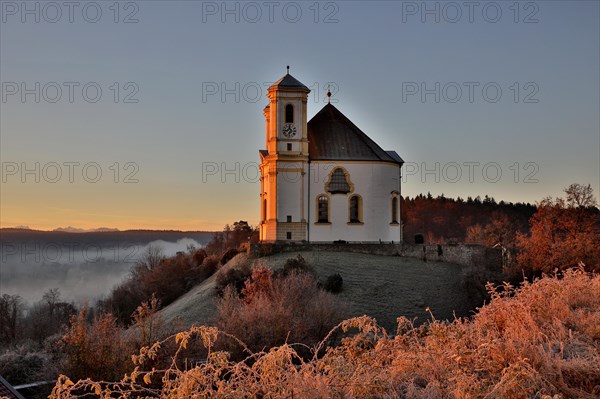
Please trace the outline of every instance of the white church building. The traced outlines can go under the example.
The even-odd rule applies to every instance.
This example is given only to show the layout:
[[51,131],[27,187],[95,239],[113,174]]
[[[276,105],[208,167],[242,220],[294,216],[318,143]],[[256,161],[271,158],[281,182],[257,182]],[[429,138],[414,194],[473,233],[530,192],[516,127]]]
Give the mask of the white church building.
[[398,242],[402,241],[402,224],[400,218],[401,172],[403,161],[395,151],[385,151],[356,126],[332,104],[325,105],[311,120],[307,122],[307,98],[310,90],[291,75],[288,73],[269,88],[267,95],[270,101],[264,110],[266,122],[266,150],[259,151],[261,160],[261,203],[260,242],[329,242],[344,241],[349,243]]

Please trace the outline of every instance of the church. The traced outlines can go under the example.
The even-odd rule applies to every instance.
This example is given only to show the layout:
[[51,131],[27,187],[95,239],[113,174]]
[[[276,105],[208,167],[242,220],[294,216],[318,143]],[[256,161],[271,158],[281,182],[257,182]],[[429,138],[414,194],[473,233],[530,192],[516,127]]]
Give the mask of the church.
[[287,74],[269,87],[267,95],[270,101],[264,110],[266,125],[266,150],[260,150],[261,196],[260,242],[304,242],[321,243],[342,242],[353,243],[398,242],[402,241],[402,223],[400,217],[401,171],[403,160],[396,152],[384,150],[363,132],[332,104],[325,105],[311,120],[307,122],[307,100],[310,89],[289,74],[289,66]]

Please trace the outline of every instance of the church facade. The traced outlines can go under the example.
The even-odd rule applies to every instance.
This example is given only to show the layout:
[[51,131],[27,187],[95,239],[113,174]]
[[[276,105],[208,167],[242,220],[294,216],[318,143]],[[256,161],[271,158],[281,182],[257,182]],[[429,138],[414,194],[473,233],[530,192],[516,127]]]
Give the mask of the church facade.
[[403,161],[395,151],[385,151],[357,127],[332,104],[325,105],[311,120],[307,121],[307,100],[310,90],[289,74],[285,75],[268,89],[269,103],[264,110],[266,125],[266,150],[259,151],[261,160],[261,205],[260,242],[327,242],[344,241],[349,243],[398,242],[402,241],[402,223],[400,217],[401,171]]

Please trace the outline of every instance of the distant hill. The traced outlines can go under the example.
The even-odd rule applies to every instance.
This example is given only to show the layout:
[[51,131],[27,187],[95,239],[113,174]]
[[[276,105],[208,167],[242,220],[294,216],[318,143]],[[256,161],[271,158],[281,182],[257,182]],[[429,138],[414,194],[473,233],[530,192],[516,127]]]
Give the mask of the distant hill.
[[52,231],[61,232],[83,233],[92,232],[112,232],[119,231],[119,229],[113,228],[102,227],[94,229],[83,229],[70,226],[64,228],[62,227],[57,228]]
[[[238,267],[242,262],[262,263],[274,269],[281,268],[287,259],[301,254],[315,268],[320,281],[324,281],[326,277],[334,273],[340,273],[344,282],[344,289],[339,295],[348,305],[347,317],[367,314],[376,318],[380,324],[393,333],[396,327],[396,318],[400,316],[415,318],[418,325],[431,318],[427,307],[437,319],[453,319],[455,314],[459,316],[470,316],[478,304],[473,304],[463,286],[463,269],[457,265],[440,262],[426,262],[412,258],[333,252],[318,252],[285,253],[263,258],[249,260],[245,254],[241,254],[232,259],[224,268]],[[207,324],[213,321],[216,311],[216,275],[214,275],[160,311],[164,321],[179,328],[185,328],[193,324]]]
[[75,241],[81,244],[94,244],[100,246],[109,246],[122,243],[139,244],[144,244],[155,240],[174,241],[184,238],[190,238],[204,244],[209,242],[215,232],[205,231],[149,230],[127,230],[121,231],[102,228],[92,231],[80,231],[80,229],[69,228],[59,229],[52,231],[45,231],[28,229],[10,228],[2,228],[0,231],[0,236],[3,241],[24,242],[51,242],[59,245],[63,243],[71,243]]

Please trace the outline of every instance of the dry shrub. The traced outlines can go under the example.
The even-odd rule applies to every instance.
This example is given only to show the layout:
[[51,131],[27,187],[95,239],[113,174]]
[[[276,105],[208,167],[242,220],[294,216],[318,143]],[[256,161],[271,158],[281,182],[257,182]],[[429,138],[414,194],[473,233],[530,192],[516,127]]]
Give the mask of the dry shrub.
[[[391,337],[368,316],[343,321],[319,344],[312,348],[313,357],[308,359],[298,355],[298,346],[285,343],[267,351],[254,352],[246,347],[248,357],[242,361],[232,360],[230,353],[214,349],[219,340],[232,337],[214,327],[196,327],[169,338],[180,346],[177,355],[184,348],[195,344],[207,348],[206,362],[187,369],[172,367],[165,370],[143,371],[139,367],[126,379],[116,385],[100,384],[88,380],[75,383],[61,376],[54,389],[52,398],[70,398],[85,389],[93,388],[104,395],[112,394],[122,396],[239,398],[243,397],[308,398],[526,398],[554,399],[569,398],[599,398],[600,391],[600,275],[586,273],[582,268],[565,272],[562,276],[546,277],[515,289],[507,285],[499,289],[490,287],[491,302],[470,320],[459,319],[451,323],[437,321],[415,328],[407,318],[399,317],[397,334]],[[278,304],[264,314],[261,307],[253,309],[253,324],[237,323],[235,329],[260,330],[269,337],[270,331],[259,322],[272,318],[271,312],[277,312],[277,323],[284,323],[291,310]],[[141,351],[134,361],[140,367],[158,356],[167,340]],[[338,332],[346,334],[339,345],[324,349],[332,334]],[[303,275],[292,285],[285,286],[302,297]],[[244,316],[238,311],[244,306],[241,302],[227,301],[233,305],[228,311]],[[274,281],[273,291],[284,288]],[[251,340],[255,333],[249,330]],[[261,306],[273,306],[266,302]],[[312,321],[306,318],[302,324]]]
[[210,255],[205,258],[202,263],[200,267],[200,273],[203,280],[208,278],[212,276],[219,269],[220,265],[220,261],[218,256],[214,255]]
[[328,276],[324,284],[323,285],[323,289],[329,292],[334,293],[340,293],[343,289],[343,280],[342,276],[338,273],[335,273]]
[[192,257],[193,263],[195,267],[202,265],[204,261],[207,257],[207,252],[203,249],[198,249],[193,252]]
[[282,274],[285,276],[296,272],[299,273],[307,273],[316,276],[316,273],[313,266],[308,263],[302,256],[298,254],[296,258],[288,258],[285,263],[282,270]]
[[340,302],[330,294],[319,289],[313,276],[306,273],[293,272],[285,277],[274,278],[271,270],[263,266],[259,266],[253,269],[251,278],[246,280],[245,285],[241,292],[241,298],[231,286],[224,290],[224,294],[217,307],[216,325],[222,330],[240,339],[252,350],[258,350],[292,342],[312,345],[320,341],[340,318]]
[[220,260],[221,264],[224,265],[228,263],[232,258],[236,256],[239,252],[238,250],[234,248],[230,248],[223,254]]
[[131,315],[142,302],[150,300],[154,296],[159,300],[162,306],[168,305],[215,273],[219,266],[220,257],[215,255],[207,256],[205,249],[199,249],[189,253],[178,253],[175,257],[165,258],[159,248],[150,246],[148,250],[132,268],[130,277],[114,288],[108,298],[100,302],[99,308],[106,313],[112,313],[122,325],[129,325],[131,321]]
[[236,267],[226,267],[219,269],[216,276],[217,290],[221,297],[225,288],[230,285],[234,286],[238,292],[243,288],[246,280],[251,274],[252,272],[248,262],[243,262]]
[[113,314],[107,313],[97,317],[91,325],[87,323],[87,308],[83,308],[77,315],[72,317],[69,329],[59,342],[66,356],[65,361],[61,369],[75,377],[82,378],[88,377],[92,378],[114,380],[122,377],[130,367],[131,342],[123,336],[124,330],[118,326]]
[[24,344],[13,348],[3,348],[0,352],[0,375],[14,385],[26,384],[32,381],[40,381],[53,379],[58,375],[58,371],[50,353],[48,353],[42,349],[36,348],[31,345]]

